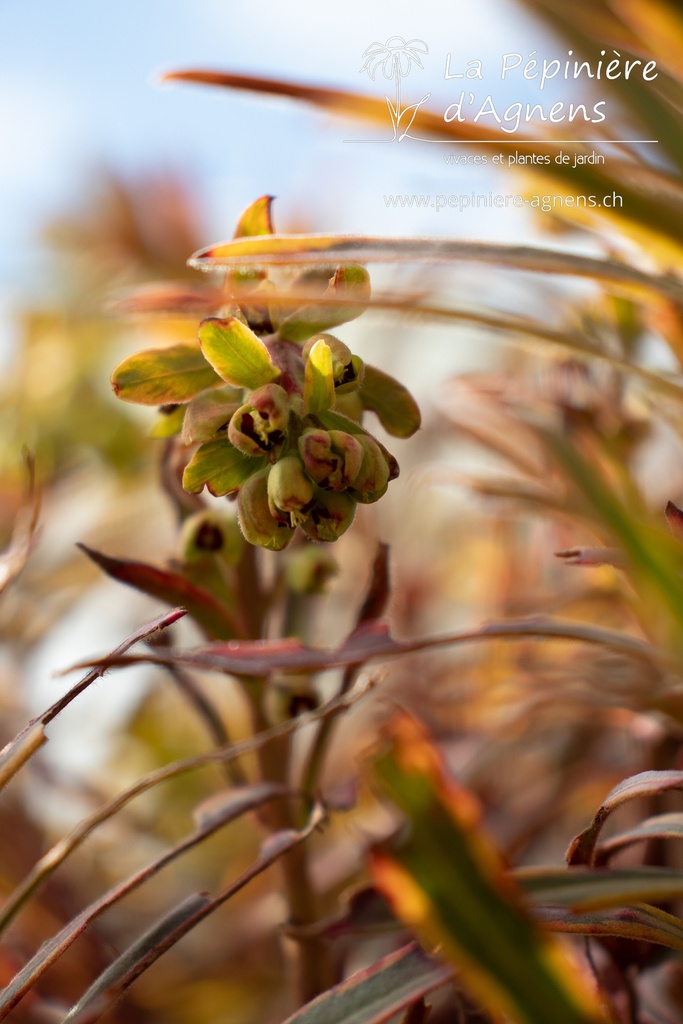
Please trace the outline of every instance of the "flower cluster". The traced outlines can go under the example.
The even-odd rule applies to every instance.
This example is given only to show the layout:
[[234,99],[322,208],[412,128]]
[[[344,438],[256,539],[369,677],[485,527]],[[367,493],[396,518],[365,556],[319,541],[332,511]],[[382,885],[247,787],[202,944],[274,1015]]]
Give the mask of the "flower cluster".
[[[314,541],[334,542],[352,524],[357,504],[377,501],[398,474],[397,460],[360,424],[365,409],[374,411],[390,435],[408,437],[420,426],[419,409],[405,388],[383,372],[367,365],[327,329],[360,315],[369,296],[369,279],[364,268],[351,264],[331,270],[306,271],[294,285],[293,296],[307,294],[307,301],[283,303],[264,273],[227,276],[230,297],[216,315],[200,322],[197,341],[132,355],[116,369],[111,382],[121,399],[162,406],[162,419],[156,435],[178,432],[192,453],[182,477],[185,489],[196,494],[205,487],[214,495],[237,496],[239,523],[247,542],[274,550],[285,548],[299,527]],[[264,197],[243,213],[236,236],[271,233],[269,200]]]

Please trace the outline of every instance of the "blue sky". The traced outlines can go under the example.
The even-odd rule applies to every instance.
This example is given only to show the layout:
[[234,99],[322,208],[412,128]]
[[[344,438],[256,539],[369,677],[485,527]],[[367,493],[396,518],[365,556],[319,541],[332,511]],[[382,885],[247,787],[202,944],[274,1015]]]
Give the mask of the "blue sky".
[[[435,97],[448,95],[443,76],[443,53],[494,60],[504,49],[532,49],[542,37],[510,0],[479,0],[478,5],[450,0],[413,0],[325,2],[267,0],[249,5],[227,0],[119,0],[118,4],[79,0],[0,0],[0,294],[34,283],[39,229],[47,216],[79,200],[95,167],[110,166],[129,175],[166,166],[180,170],[197,184],[207,217],[208,242],[225,235],[238,212],[253,198],[266,192],[278,195],[281,219],[307,205],[320,229],[342,231],[457,233],[459,225],[416,213],[386,211],[382,193],[467,191],[479,182],[473,171],[445,169],[438,148],[415,143],[398,147],[351,147],[343,143],[355,127],[286,102],[178,85],[159,87],[154,80],[159,71],[184,66],[230,69],[370,91],[379,98],[388,84],[359,74],[363,50],[375,39],[382,41],[394,34],[424,39],[431,48],[424,69],[409,80]],[[499,220],[482,231],[506,234],[506,225]]]

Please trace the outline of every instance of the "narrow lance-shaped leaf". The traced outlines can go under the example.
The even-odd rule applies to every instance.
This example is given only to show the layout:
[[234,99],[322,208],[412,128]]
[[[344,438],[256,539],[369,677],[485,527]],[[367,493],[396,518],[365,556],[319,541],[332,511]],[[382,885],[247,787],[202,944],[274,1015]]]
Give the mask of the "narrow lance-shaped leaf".
[[683,789],[683,771],[666,770],[661,772],[652,770],[640,773],[621,782],[611,790],[597,811],[593,819],[587,828],[574,838],[567,853],[567,862],[571,865],[590,864],[593,860],[595,848],[601,830],[606,820],[615,808],[632,799],[657,795],[670,790]]
[[98,661],[98,665],[131,664],[142,661],[164,664],[171,661],[192,667],[238,675],[265,677],[276,671],[293,672],[314,672],[342,666],[361,665],[373,660],[457,644],[505,639],[535,638],[549,640],[573,640],[601,646],[645,662],[652,671],[663,663],[657,650],[641,640],[619,632],[601,629],[572,621],[558,621],[526,618],[499,623],[490,623],[471,631],[405,641],[399,641],[391,637],[387,623],[381,620],[368,622],[353,631],[339,647],[333,650],[315,649],[292,639],[281,640],[239,641],[227,645],[218,643],[206,647],[174,652],[172,658],[167,658],[161,650],[138,656],[110,658]]
[[242,875],[213,898],[202,895],[194,895],[168,914],[110,965],[66,1015],[62,1024],[88,1024],[97,1019],[141,974],[191,930],[287,852],[308,838],[324,819],[324,811],[316,804],[305,827],[300,831],[291,830],[271,836],[267,848],[265,843],[258,859]]
[[414,943],[389,955],[330,989],[289,1017],[284,1024],[382,1024],[434,989],[448,982],[452,975],[452,969],[428,956]]
[[223,384],[221,378],[207,362],[202,353],[198,342],[190,342],[159,349],[144,350],[128,357],[114,370],[111,380],[114,391],[118,397],[126,401],[153,406],[186,402],[201,391]]
[[332,360],[331,350],[324,340],[320,339],[313,346],[306,362],[304,384],[304,401],[306,413],[316,415],[326,411],[334,405],[335,396]]
[[585,912],[603,908],[624,906],[645,901],[660,902],[681,898],[683,894],[683,874],[674,868],[640,867],[626,869],[595,870],[582,867],[560,868],[539,868],[519,869],[513,873],[531,901],[539,905],[544,904],[569,907],[578,912]]
[[201,322],[199,329],[199,339],[202,351],[207,360],[224,381],[235,386],[252,390],[275,380],[279,375],[279,371],[273,364],[267,348],[251,329],[234,316],[224,319],[210,318]]
[[683,951],[683,921],[673,915],[654,907],[642,904],[614,909],[605,909],[583,914],[561,907],[539,907],[534,914],[546,929],[595,937],[614,937],[645,941]]
[[472,794],[447,777],[441,758],[422,730],[406,715],[395,720],[391,730],[392,746],[375,762],[375,772],[382,789],[405,814],[411,830],[396,849],[373,852],[372,869],[376,885],[388,897],[398,915],[440,949],[441,955],[458,968],[484,1006],[523,1024],[581,1024],[604,1020],[599,1004],[580,973],[550,937],[540,932],[527,910],[520,892],[498,853],[480,827],[481,809]]
[[183,605],[208,637],[214,639],[225,639],[241,634],[240,625],[228,609],[211,594],[179,574],[140,562],[114,558],[89,548],[83,543],[76,545],[108,575],[121,582],[167,603]]
[[613,854],[629,846],[655,839],[683,839],[683,812],[672,812],[665,814],[657,815],[644,820],[634,827],[599,843],[595,851],[594,857],[596,865],[603,865],[611,858]]
[[208,807],[206,802],[196,807],[193,816],[197,826],[195,830],[136,873],[116,885],[81,912],[54,936],[42,945],[35,955],[25,964],[0,994],[0,1021],[4,1020],[44,973],[63,955],[92,922],[112,906],[153,877],[165,866],[247,812],[286,793],[286,787],[276,783],[254,783],[216,794]]

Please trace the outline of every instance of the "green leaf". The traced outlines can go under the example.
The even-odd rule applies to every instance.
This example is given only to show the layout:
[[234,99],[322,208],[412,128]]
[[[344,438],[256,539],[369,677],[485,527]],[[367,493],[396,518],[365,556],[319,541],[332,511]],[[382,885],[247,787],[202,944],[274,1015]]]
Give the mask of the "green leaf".
[[234,492],[255,472],[262,468],[265,463],[264,459],[245,455],[236,449],[226,437],[203,443],[193,456],[185,469],[182,482],[184,489],[192,493],[199,493],[205,485],[210,493],[217,497]]
[[125,401],[154,406],[186,402],[201,391],[221,384],[221,380],[203,356],[198,342],[187,342],[165,348],[145,350],[128,357],[114,370],[111,380],[114,391],[118,397]]
[[305,365],[304,396],[305,413],[316,415],[326,411],[334,405],[335,397],[332,358],[331,350],[324,340],[320,339],[312,347]]
[[208,390],[197,395],[187,404],[183,428],[183,441],[189,445],[197,442],[206,441],[227,425],[233,414],[241,403],[241,390],[230,387],[225,387],[218,389]]
[[383,958],[371,966],[354,974],[343,982],[328,990],[288,1018],[285,1024],[382,1024],[434,989],[447,983],[452,978],[452,969],[429,957],[414,943]]
[[614,909],[606,909],[580,914],[563,907],[538,907],[535,916],[549,930],[593,936],[608,936],[647,941],[683,951],[683,920],[657,908],[641,904]]
[[77,546],[109,576],[168,604],[182,605],[202,629],[209,639],[227,639],[238,635],[241,631],[237,622],[228,609],[211,594],[179,574],[140,562],[113,558],[79,543]]
[[595,870],[582,867],[572,867],[564,869],[546,868],[520,869],[514,872],[515,877],[533,902],[539,905],[547,904],[568,907],[580,912],[602,908],[624,906],[634,902],[675,900],[683,896],[683,874],[677,869],[642,867],[627,869],[603,869]]
[[236,238],[250,237],[264,235],[269,235],[273,233],[273,229],[271,217],[271,208],[273,197],[269,195],[264,195],[252,203],[244,210],[239,219],[234,236]]
[[[326,304],[318,305],[306,305],[292,313],[280,324],[279,333],[281,338],[294,342],[302,342],[316,334],[326,331],[330,328],[357,318],[366,308],[365,303],[370,299],[370,284],[368,272],[359,265],[350,264],[338,268],[332,277],[328,287],[322,297]],[[335,307],[333,299],[343,299],[347,304]],[[359,301],[363,304],[359,306],[348,305],[349,300]]]
[[359,392],[364,408],[375,412],[386,431],[394,437],[409,438],[420,428],[421,418],[417,404],[407,389],[392,377],[367,364]]
[[199,339],[202,351],[211,365],[224,381],[237,387],[253,390],[276,379],[280,373],[273,364],[268,350],[251,329],[234,316],[225,319],[211,318],[202,321],[199,328]]
[[389,900],[397,914],[433,945],[439,944],[441,957],[455,964],[484,1006],[523,1024],[574,1024],[605,1020],[594,996],[548,935],[541,932],[525,907],[522,896],[499,854],[480,828],[481,809],[473,795],[448,776],[438,752],[414,720],[405,715],[396,718],[391,729],[391,746],[375,761],[375,773],[382,789],[404,813],[411,827],[396,849],[373,851],[372,866],[375,883]]

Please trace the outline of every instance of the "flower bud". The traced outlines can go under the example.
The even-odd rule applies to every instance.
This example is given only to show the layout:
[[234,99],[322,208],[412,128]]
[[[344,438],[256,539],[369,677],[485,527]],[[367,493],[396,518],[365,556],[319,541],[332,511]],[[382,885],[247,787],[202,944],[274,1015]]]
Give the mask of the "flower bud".
[[309,513],[302,525],[304,532],[313,540],[323,542],[334,542],[346,531],[351,524],[355,515],[356,503],[352,497],[346,492],[329,492],[317,490],[314,505],[310,508]]
[[353,489],[363,494],[378,492],[385,488],[389,481],[391,468],[387,458],[377,442],[366,433],[357,437],[363,453],[362,466],[352,482]]
[[251,544],[273,550],[283,550],[291,540],[295,531],[289,525],[273,517],[270,512],[268,498],[268,486],[269,466],[249,477],[241,487],[237,498],[239,523],[245,538]]
[[205,510],[190,516],[183,525],[181,536],[181,548],[183,560],[189,564],[197,563],[212,555],[220,555],[229,564],[236,564],[240,557],[243,541],[237,522],[233,517],[224,516],[210,510]]
[[336,491],[348,488],[361,469],[363,457],[363,451],[357,439],[346,432],[337,430],[327,431],[320,429],[311,429],[304,432],[299,440],[299,450],[306,470],[310,477],[324,489]]
[[315,335],[307,341],[302,350],[302,355],[305,361],[316,342],[323,340],[331,350],[334,386],[337,393],[344,393],[355,390],[363,376],[364,364],[360,357],[353,355],[347,345],[332,335],[324,333]]
[[267,482],[267,491],[270,515],[294,527],[302,522],[306,514],[305,510],[314,498],[313,485],[305,472],[301,460],[297,455],[289,454],[279,460],[271,467]]
[[275,452],[285,443],[290,411],[290,406],[287,394],[278,384],[267,384],[251,393],[247,404],[241,406],[231,418],[228,429],[228,437],[232,444],[245,454],[258,456]]

